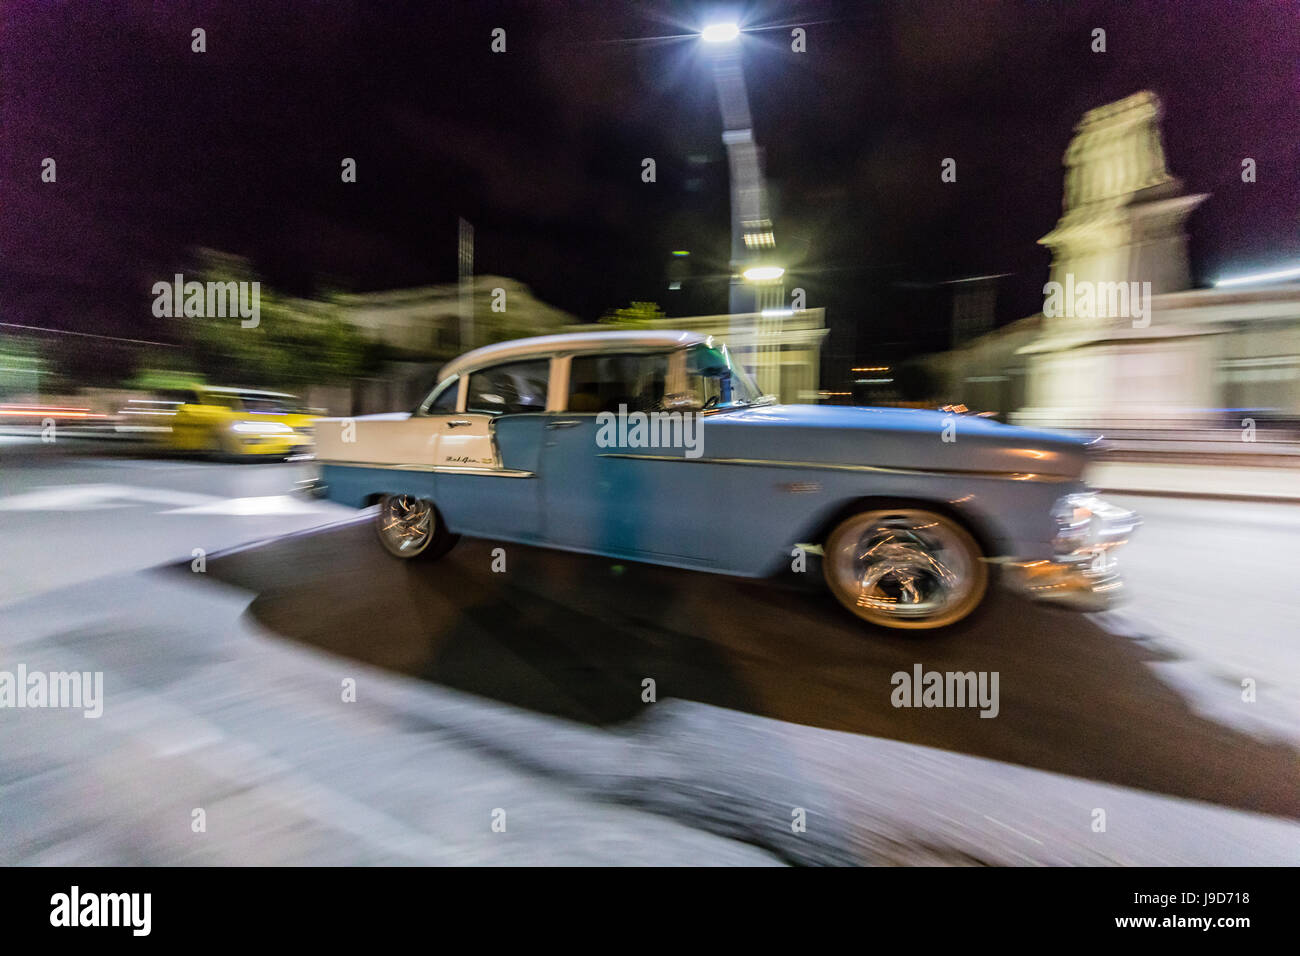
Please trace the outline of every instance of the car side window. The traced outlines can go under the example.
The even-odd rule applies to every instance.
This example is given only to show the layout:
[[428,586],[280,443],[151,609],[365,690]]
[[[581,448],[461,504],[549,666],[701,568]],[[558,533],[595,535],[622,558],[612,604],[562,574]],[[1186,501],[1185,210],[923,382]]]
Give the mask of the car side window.
[[574,412],[619,412],[621,404],[628,411],[649,411],[659,408],[663,397],[668,370],[668,354],[605,354],[575,356],[571,359],[569,393],[566,410]]
[[469,377],[466,411],[491,414],[509,414],[545,411],[551,358],[546,358],[503,364],[471,373]]
[[425,409],[425,414],[446,414],[455,412],[458,398],[460,381],[457,377],[452,379],[442,387],[427,405]]

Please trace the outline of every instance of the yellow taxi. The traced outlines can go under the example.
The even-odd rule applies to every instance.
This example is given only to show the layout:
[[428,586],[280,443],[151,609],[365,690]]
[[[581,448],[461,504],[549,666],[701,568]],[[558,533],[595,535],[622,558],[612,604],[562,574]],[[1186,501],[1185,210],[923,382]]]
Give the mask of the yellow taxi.
[[281,458],[310,453],[314,444],[313,433],[317,416],[308,411],[297,397],[286,393],[238,388],[195,386],[170,390],[161,396],[162,403],[168,406],[170,429],[164,433],[163,440],[169,449],[181,452],[200,452],[238,459],[253,457]]

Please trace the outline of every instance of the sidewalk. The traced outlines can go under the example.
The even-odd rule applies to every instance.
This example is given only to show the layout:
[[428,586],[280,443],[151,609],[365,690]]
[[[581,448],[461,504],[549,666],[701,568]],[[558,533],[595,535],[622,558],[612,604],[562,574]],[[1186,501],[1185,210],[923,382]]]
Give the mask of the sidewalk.
[[1245,465],[1119,461],[1102,461],[1092,464],[1087,476],[1090,483],[1102,492],[1202,497],[1233,500],[1251,500],[1285,502],[1300,502],[1300,468]]

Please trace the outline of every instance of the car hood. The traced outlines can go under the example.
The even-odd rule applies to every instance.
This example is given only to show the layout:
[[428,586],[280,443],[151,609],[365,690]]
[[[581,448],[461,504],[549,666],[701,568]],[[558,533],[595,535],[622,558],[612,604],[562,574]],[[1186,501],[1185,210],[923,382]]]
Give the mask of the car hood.
[[931,410],[872,407],[812,405],[768,405],[706,415],[706,458],[754,458],[937,471],[979,472],[1080,478],[1087,464],[1089,449],[1096,439],[1059,432],[1005,425],[986,418]]

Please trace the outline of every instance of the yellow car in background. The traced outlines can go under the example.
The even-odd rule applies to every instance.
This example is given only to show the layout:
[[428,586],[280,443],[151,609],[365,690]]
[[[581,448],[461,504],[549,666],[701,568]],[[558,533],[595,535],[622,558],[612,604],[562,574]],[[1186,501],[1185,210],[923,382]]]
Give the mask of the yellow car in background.
[[253,457],[280,458],[311,453],[314,444],[313,431],[317,416],[308,411],[296,396],[285,393],[237,388],[197,386],[192,388],[174,389],[160,396],[160,403],[175,409],[169,416],[170,430],[163,434],[163,441],[170,450],[181,452],[198,452],[236,459]]

